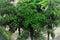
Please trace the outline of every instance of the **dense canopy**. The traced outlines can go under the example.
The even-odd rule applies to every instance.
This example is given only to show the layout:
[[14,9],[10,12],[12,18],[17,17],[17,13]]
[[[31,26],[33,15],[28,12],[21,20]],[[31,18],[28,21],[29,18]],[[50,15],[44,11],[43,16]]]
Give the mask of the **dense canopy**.
[[[53,33],[53,26],[51,25],[58,25],[60,22],[60,17],[59,19],[60,15],[60,12],[59,14],[60,9],[58,7],[57,9],[57,4],[56,6],[57,2],[53,0],[20,0],[15,6],[11,4],[10,3],[11,0],[0,0],[0,6],[1,4],[0,9],[0,25],[3,26],[1,25],[5,26],[8,25],[10,29],[9,30],[9,31],[14,33],[17,29],[18,27],[19,35],[19,36],[17,40],[21,40],[19,39],[23,40],[27,39],[29,34],[30,34],[31,40],[34,40],[32,39],[37,40],[44,40],[44,37],[42,33],[40,32],[43,32],[43,28],[46,26],[47,33],[51,33],[51,35],[55,33]],[[23,30],[23,32],[20,32],[21,27]],[[52,31],[50,31],[51,29]],[[10,4],[10,5],[9,6],[9,4]],[[57,13],[58,13],[58,14],[57,15]],[[53,36],[52,35],[52,37],[53,37]]]

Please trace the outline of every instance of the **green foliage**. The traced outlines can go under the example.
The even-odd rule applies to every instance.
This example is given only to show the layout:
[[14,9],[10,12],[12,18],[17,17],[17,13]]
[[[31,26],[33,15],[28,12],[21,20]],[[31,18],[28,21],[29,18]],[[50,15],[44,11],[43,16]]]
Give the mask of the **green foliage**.
[[18,37],[17,40],[26,40],[29,36],[29,32],[27,30],[23,30]]
[[9,5],[11,1],[12,0],[0,0],[0,7],[5,7]]
[[0,28],[0,32],[7,40],[11,40],[11,35],[9,31],[8,31],[4,28]]
[[[9,25],[12,28],[11,31],[15,31],[17,28],[20,28],[20,27],[23,29],[23,32],[20,34],[20,36],[18,37],[18,40],[21,39],[22,40],[26,39],[26,37],[27,35],[24,34],[29,34],[30,31],[32,27],[33,30],[34,30],[34,33],[33,34],[35,34],[34,37],[36,37],[36,40],[43,40],[44,37],[43,37],[43,34],[41,34],[42,29],[47,25],[48,25],[47,28],[49,28],[46,30],[50,29],[53,30],[53,28],[52,25],[49,24],[53,24],[56,25],[60,23],[59,19],[60,20],[59,16],[60,17],[60,13],[58,12],[58,9],[56,7],[57,7],[54,2],[53,2],[54,0],[52,1],[49,0],[48,2],[47,0],[21,0],[21,1],[19,1],[16,5],[16,6],[7,6],[7,5],[1,5],[1,4],[6,4],[7,3],[8,4],[9,2],[7,1],[2,2],[0,5],[2,6],[0,7],[0,14],[2,14],[0,18],[0,24],[5,24],[6,25],[7,22],[7,25]],[[45,9],[48,6],[48,8],[46,9],[45,13],[44,10],[42,10],[42,9]],[[6,14],[6,16],[4,17],[2,15]],[[40,6],[42,6],[42,9],[41,8]],[[28,31],[25,31],[25,30],[28,30]],[[49,32],[50,30],[46,32]],[[30,26],[29,24],[31,24]],[[51,31],[50,33],[52,33]],[[38,7],[40,7],[38,8]],[[59,13],[57,14],[57,13]],[[8,3],[7,2],[8,2]],[[5,7],[6,6],[6,7]]]

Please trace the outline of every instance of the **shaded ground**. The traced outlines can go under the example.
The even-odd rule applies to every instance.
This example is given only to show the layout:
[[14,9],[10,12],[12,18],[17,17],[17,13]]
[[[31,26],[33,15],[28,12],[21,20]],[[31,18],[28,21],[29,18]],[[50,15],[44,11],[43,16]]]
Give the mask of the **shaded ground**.
[[53,40],[60,40],[60,27],[58,27],[55,31],[55,39]]
[[[57,27],[55,30],[55,39],[54,40],[60,40],[60,27]],[[12,34],[11,38],[12,40],[16,40],[18,35],[18,31],[16,31],[16,32]],[[29,36],[27,40],[31,40]],[[43,35],[47,37],[47,34],[45,34]],[[52,40],[51,38],[50,36],[50,40]]]
[[53,40],[60,40],[60,35],[58,36]]

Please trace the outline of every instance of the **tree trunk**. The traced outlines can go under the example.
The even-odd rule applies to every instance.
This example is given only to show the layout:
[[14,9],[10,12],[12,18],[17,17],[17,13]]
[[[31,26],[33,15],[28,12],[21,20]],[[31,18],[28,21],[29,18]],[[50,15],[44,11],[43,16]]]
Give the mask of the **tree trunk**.
[[31,28],[30,33],[31,40],[33,40],[33,32],[34,32]]
[[47,40],[49,40],[49,31],[48,34]]
[[18,27],[18,30],[20,36],[20,27]]
[[31,40],[33,40],[33,37],[34,31],[30,23],[28,27],[29,27],[29,28]]

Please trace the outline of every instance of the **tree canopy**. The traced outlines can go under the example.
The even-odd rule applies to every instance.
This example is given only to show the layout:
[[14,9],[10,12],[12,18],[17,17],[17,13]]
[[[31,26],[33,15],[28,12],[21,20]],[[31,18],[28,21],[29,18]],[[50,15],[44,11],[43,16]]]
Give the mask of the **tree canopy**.
[[[19,31],[19,35],[20,35],[18,39],[19,40],[19,39],[24,40],[29,37],[26,35],[29,35],[29,32],[32,40],[34,40],[32,39],[37,40],[44,40],[44,37],[42,33],[41,32],[43,28],[47,25],[47,32],[51,32],[49,33],[53,34],[53,28],[52,23],[54,25],[58,25],[60,23],[60,19],[59,16],[60,18],[59,8],[57,8],[57,6],[54,0],[53,1],[49,0],[20,0],[15,6],[13,5],[7,5],[9,4],[11,0],[1,0],[0,3],[1,7],[0,8],[0,15],[1,13],[0,18],[0,25],[5,25],[3,26],[8,25],[9,25],[9,29],[10,27],[9,31],[12,32],[14,32],[18,29],[16,28],[20,29],[17,31]],[[23,30],[23,32],[20,32],[21,27]],[[50,31],[48,31],[48,29],[52,30],[52,32]],[[57,13],[58,13],[58,14],[57,15]],[[5,15],[5,16],[4,17],[4,15]],[[35,38],[37,39],[34,39]]]

